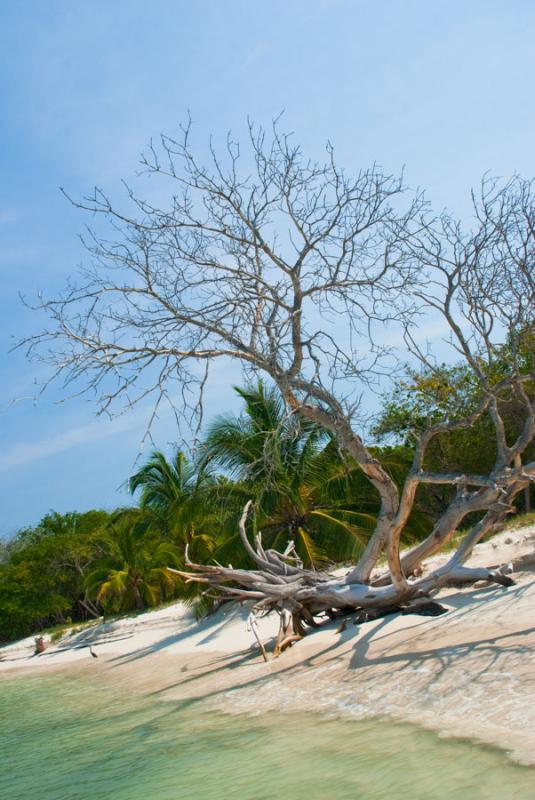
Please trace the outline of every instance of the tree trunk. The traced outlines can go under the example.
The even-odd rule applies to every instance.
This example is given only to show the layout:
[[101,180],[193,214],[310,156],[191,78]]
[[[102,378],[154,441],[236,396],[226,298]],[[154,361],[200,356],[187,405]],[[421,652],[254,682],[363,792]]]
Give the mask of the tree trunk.
[[251,502],[244,509],[239,525],[239,530],[245,549],[257,565],[257,569],[244,570],[218,565],[201,565],[186,561],[192,571],[167,570],[180,575],[187,581],[205,584],[227,598],[239,601],[254,601],[249,625],[261,647],[263,657],[267,660],[265,649],[259,639],[254,614],[274,611],[280,614],[280,626],[274,649],[274,655],[278,655],[305,635],[308,627],[316,624],[315,617],[331,618],[339,612],[346,613],[352,610],[371,610],[381,616],[387,609],[398,608],[400,611],[414,600],[429,597],[430,592],[448,585],[463,586],[480,581],[493,582],[505,587],[515,584],[504,569],[468,568],[463,566],[463,562],[476,542],[495,525],[504,511],[490,511],[464,540],[461,546],[447,563],[421,579],[399,585],[391,581],[382,585],[369,584],[352,580],[352,573],[340,578],[327,573],[303,568],[293,549],[281,553],[272,549],[265,551],[258,536],[254,548],[246,537],[245,524]]
[[137,611],[145,611],[145,605],[139,589],[138,585],[134,583],[133,586],[133,592]]

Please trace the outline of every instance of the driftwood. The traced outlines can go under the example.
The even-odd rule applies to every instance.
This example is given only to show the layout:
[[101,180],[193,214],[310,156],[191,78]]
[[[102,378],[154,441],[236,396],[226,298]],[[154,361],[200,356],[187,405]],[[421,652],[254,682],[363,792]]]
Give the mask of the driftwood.
[[39,655],[45,652],[46,648],[46,644],[43,636],[39,636],[34,638],[35,646],[34,655]]
[[[257,616],[276,611],[280,617],[280,624],[272,655],[277,656],[304,636],[311,628],[337,617],[356,612],[355,625],[395,613],[436,616],[448,610],[430,599],[430,592],[446,586],[464,586],[483,581],[506,587],[514,585],[514,580],[506,573],[511,571],[511,564],[498,568],[468,568],[459,563],[459,551],[468,552],[461,546],[446,565],[440,567],[424,577],[406,581],[402,589],[382,577],[368,583],[356,581],[351,570],[345,577],[336,577],[327,571],[304,568],[291,542],[284,552],[263,548],[261,535],[256,535],[254,547],[246,535],[246,520],[252,504],[250,500],[244,508],[239,524],[240,536],[246,551],[256,565],[256,569],[236,569],[230,566],[195,564],[186,555],[188,570],[168,569],[188,582],[205,584],[220,597],[241,602],[250,601],[252,609],[248,624],[260,647],[264,660],[268,660],[266,649],[259,636],[256,620]],[[343,620],[338,630],[342,632],[347,624]]]

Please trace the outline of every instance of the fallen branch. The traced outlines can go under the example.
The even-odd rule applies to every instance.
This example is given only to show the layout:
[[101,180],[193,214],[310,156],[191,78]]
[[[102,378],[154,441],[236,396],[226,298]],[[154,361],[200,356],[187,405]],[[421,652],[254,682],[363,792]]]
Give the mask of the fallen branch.
[[443,613],[443,607],[429,601],[430,593],[448,586],[465,586],[484,581],[507,587],[514,585],[514,580],[507,574],[512,571],[512,565],[496,568],[473,568],[462,566],[454,556],[449,562],[423,577],[410,581],[401,589],[392,584],[380,585],[351,582],[351,574],[338,578],[327,572],[305,569],[292,554],[293,550],[290,546],[283,552],[263,549],[260,537],[256,537],[254,548],[247,538],[245,526],[251,506],[249,501],[243,511],[239,525],[240,535],[247,552],[259,569],[236,569],[230,566],[197,564],[187,559],[188,571],[168,568],[170,572],[180,575],[185,581],[206,584],[220,598],[253,603],[248,625],[261,649],[264,660],[268,660],[266,649],[259,636],[256,614],[279,613],[280,625],[273,651],[275,657],[306,635],[308,628],[318,626],[317,616],[326,614],[330,619],[357,611],[356,622],[363,622],[393,613],[421,613],[432,615]]

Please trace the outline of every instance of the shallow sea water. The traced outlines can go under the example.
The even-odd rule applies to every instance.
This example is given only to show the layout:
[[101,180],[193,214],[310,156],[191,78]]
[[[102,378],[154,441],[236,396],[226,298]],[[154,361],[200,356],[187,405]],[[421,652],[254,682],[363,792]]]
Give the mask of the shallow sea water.
[[207,714],[198,704],[188,706],[125,693],[73,679],[57,676],[42,678],[11,678],[0,682],[0,799],[5,800],[105,800],[270,800],[277,797],[292,800],[446,800],[535,799],[535,770],[512,764],[502,752],[465,741],[446,740],[412,726],[382,720],[359,722],[326,719],[310,714],[291,715],[231,716]]

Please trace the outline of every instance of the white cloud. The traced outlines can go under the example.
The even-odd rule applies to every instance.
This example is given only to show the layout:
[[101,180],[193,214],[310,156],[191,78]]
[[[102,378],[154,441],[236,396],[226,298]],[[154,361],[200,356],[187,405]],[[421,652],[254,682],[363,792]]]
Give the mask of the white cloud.
[[146,409],[141,409],[137,412],[111,420],[105,419],[98,419],[86,425],[75,427],[41,441],[29,443],[22,443],[14,446],[6,453],[0,456],[0,472],[31,463],[43,458],[55,455],[71,448],[108,438],[117,434],[123,433],[139,426],[142,418],[146,418],[147,414]]
[[20,212],[14,209],[4,208],[6,209],[0,209],[0,226],[7,225],[11,224],[18,221],[22,216]]

